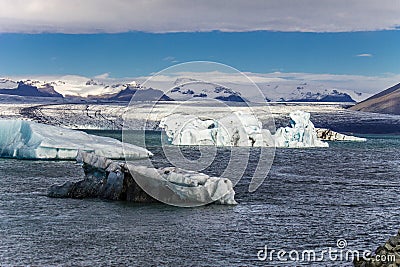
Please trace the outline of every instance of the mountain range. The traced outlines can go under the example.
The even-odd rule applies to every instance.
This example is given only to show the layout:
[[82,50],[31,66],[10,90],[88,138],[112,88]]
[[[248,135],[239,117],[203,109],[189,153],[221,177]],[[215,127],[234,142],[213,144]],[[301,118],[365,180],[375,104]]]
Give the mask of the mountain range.
[[[79,76],[63,76],[63,77],[46,81],[33,79],[21,79],[21,80],[5,78],[0,78],[0,94],[9,95],[40,97],[53,97],[70,99],[116,101],[130,101],[133,95],[135,95],[134,100],[141,101],[151,101],[155,100],[172,101],[182,101],[190,99],[203,98],[208,98],[232,102],[242,102],[246,100],[254,101],[248,98],[247,93],[251,89],[244,87],[235,91],[228,86],[218,85],[206,82],[202,82],[189,78],[177,78],[173,84],[173,88],[152,87],[145,87],[134,81],[128,82],[103,81]],[[365,97],[360,93],[353,91],[334,88],[326,88],[322,85],[316,85],[302,82],[278,83],[271,82],[271,83],[259,85],[264,96],[266,102],[355,102],[359,99]]]

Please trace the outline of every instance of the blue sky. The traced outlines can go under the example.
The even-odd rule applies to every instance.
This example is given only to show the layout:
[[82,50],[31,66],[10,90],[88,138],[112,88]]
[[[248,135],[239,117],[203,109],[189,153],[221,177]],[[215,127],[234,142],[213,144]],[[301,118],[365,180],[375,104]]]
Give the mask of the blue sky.
[[400,80],[400,15],[400,0],[339,0],[331,1],[309,0],[139,0],[23,0],[0,0],[0,76],[72,75],[112,77],[129,77],[146,76],[177,63],[197,60],[214,61],[226,64],[245,72],[261,74],[282,72],[287,80],[294,76],[317,80],[328,79],[345,83],[349,80],[353,81],[352,87],[365,87],[373,81],[383,81],[370,86],[371,90],[376,87],[383,88]]
[[113,77],[131,77],[147,75],[179,62],[198,60],[206,60],[219,62],[230,65],[242,71],[259,73],[282,72],[328,73],[333,74],[380,75],[387,73],[400,73],[400,50],[397,46],[400,42],[400,31],[394,30],[379,31],[332,33],[286,32],[261,31],[247,32],[222,32],[218,31],[187,33],[149,33],[139,32],[96,34],[42,34],[6,33],[0,34],[0,75],[52,75],[75,74],[90,76],[108,73]]

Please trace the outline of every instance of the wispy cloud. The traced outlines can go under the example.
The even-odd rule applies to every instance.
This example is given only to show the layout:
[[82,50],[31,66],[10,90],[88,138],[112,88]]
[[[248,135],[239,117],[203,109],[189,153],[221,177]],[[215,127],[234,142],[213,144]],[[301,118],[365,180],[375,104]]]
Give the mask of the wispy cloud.
[[363,54],[358,54],[355,56],[360,57],[372,57],[373,55],[369,53],[361,53]]
[[171,56],[168,56],[164,58],[163,57],[163,61],[166,61],[172,63],[178,63],[179,62],[175,57]]
[[108,79],[110,75],[110,73],[106,72],[108,73],[104,73],[96,76],[93,78],[100,79]]
[[221,1],[208,0],[198,1],[174,0],[137,0],[133,1],[121,0],[51,0],[1,0],[0,17],[0,32],[19,32],[30,33],[51,32],[74,33],[92,33],[105,32],[109,33],[133,31],[162,32],[210,31],[214,30],[227,31],[250,31],[261,30],[284,31],[319,32],[370,31],[378,30],[399,29],[400,21],[400,2],[396,0],[339,0],[331,1],[309,0],[298,1],[288,0],[257,0],[249,1],[243,0]]

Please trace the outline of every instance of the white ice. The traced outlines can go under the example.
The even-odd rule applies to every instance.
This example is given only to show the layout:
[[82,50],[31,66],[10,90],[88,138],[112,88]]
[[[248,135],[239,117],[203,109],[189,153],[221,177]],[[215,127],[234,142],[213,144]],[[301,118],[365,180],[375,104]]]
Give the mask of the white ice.
[[96,153],[98,155],[114,159],[121,159],[126,157],[134,159],[145,158],[152,155],[150,152],[143,148],[134,145],[124,144],[124,150],[121,142],[113,138],[96,136],[79,131],[27,121],[19,120],[0,120],[0,157],[16,158],[23,159],[65,159],[72,160],[76,158],[79,150]]
[[253,114],[244,112],[237,111],[218,120],[209,118],[191,115],[173,114],[163,118],[160,123],[160,127],[164,129],[172,145],[205,145],[228,146],[279,147],[295,148],[304,147],[328,147],[328,143],[319,140],[314,126],[310,119],[310,113],[299,111],[290,112],[291,124],[289,127],[280,127],[273,135],[268,129],[263,129],[261,121]]
[[[169,204],[179,205],[186,205],[183,203],[197,203],[194,205],[213,203],[233,205],[238,203],[234,200],[235,193],[232,182],[228,179],[219,177],[212,177],[205,174],[181,169],[173,167],[168,167],[161,169],[150,168],[145,166],[139,166],[128,163],[127,166],[131,174],[135,177],[136,181],[145,181],[145,188],[160,198],[159,200],[164,201],[178,197],[179,202],[175,200]],[[165,195],[161,193],[163,188],[168,188],[171,192]]]
[[228,179],[220,177],[212,177],[200,172],[185,170],[174,167],[157,168],[139,165],[132,161],[119,163],[93,153],[79,152],[78,162],[88,164],[94,167],[93,171],[100,169],[110,173],[126,173],[128,170],[132,176],[142,189],[155,198],[166,203],[181,206],[187,206],[191,203],[196,206],[210,203],[227,204],[237,204],[234,198],[235,194],[232,182]]
[[275,144],[277,148],[278,147],[299,148],[304,147],[329,147],[328,143],[322,141],[318,139],[316,130],[313,124],[310,119],[310,113],[305,112],[301,111],[295,111],[289,114],[291,119],[289,127],[279,127],[274,135]]
[[321,140],[338,141],[343,141],[360,142],[364,142],[368,140],[365,138],[355,136],[347,135],[333,131],[329,129],[323,128],[316,128],[316,130],[318,138],[323,139]]

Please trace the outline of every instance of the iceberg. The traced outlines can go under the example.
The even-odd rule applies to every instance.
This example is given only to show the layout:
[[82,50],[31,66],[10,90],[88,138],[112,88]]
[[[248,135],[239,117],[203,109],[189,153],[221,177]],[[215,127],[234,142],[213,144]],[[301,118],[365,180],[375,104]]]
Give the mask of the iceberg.
[[147,158],[153,154],[145,149],[134,145],[124,144],[124,149],[121,142],[113,138],[96,136],[88,134],[84,132],[22,120],[0,120],[0,157],[23,159],[52,159],[75,160],[79,151],[94,152],[99,155],[114,159],[118,159],[127,158],[136,159]]
[[146,203],[157,202],[159,201],[178,206],[197,206],[212,203],[232,205],[237,204],[234,198],[235,193],[232,183],[229,179],[217,177],[212,177],[205,174],[193,171],[189,171],[173,167],[155,168],[134,164],[130,162],[119,163],[93,153],[79,152],[78,162],[82,163],[85,175],[84,180],[73,182],[68,181],[62,185],[55,185],[51,186],[48,192],[48,197],[69,198],[98,198],[112,200],[119,200]]
[[174,145],[204,145],[227,146],[273,146],[274,144],[272,137],[269,131],[262,128],[262,123],[253,114],[237,111],[229,115],[221,118],[217,120],[203,117],[199,117],[192,115],[173,114],[163,118],[160,122],[159,127],[165,131],[169,141]]
[[138,183],[140,187],[145,189],[151,196],[157,197],[158,200],[176,206],[197,206],[212,203],[232,205],[237,204],[234,198],[235,193],[232,182],[226,178],[209,176],[200,172],[190,171],[175,167],[167,167],[158,169],[144,166],[138,166],[128,163],[127,167],[130,173]]
[[365,138],[355,136],[347,135],[333,131],[329,129],[323,128],[316,128],[317,135],[319,139],[323,140],[334,141],[345,141],[364,142],[368,140]]
[[329,147],[328,143],[322,141],[318,138],[316,130],[313,123],[310,120],[310,113],[301,111],[294,111],[289,114],[290,118],[290,126],[286,127],[279,127],[274,135],[275,145],[277,147],[297,148],[308,147]]
[[274,135],[267,129],[263,129],[261,121],[252,113],[237,111],[229,115],[218,119],[214,119],[199,117],[192,115],[172,114],[162,119],[159,126],[163,129],[172,145],[204,145],[227,146],[269,147],[284,147],[288,148],[317,147],[329,147],[328,143],[321,141],[318,137],[314,125],[310,120],[310,113],[300,111],[296,111],[289,114],[291,120],[290,126],[278,128]]

